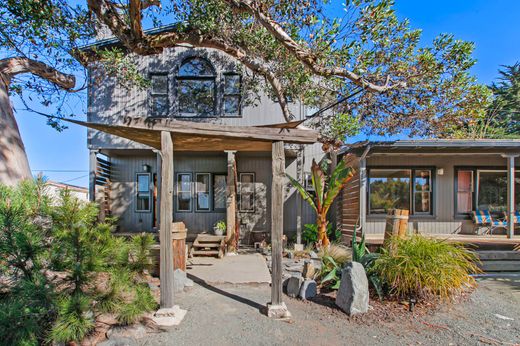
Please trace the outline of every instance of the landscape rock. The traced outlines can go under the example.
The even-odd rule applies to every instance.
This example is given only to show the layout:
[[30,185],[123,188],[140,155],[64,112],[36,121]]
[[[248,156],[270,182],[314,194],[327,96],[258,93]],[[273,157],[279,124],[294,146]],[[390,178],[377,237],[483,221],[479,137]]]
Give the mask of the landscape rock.
[[[174,291],[175,293],[179,293],[183,291],[185,286],[189,285],[188,279],[190,282],[191,280],[187,278],[187,276],[185,272],[180,269],[176,269],[174,272]],[[193,283],[190,284],[193,285]]]
[[288,280],[287,289],[287,295],[291,297],[296,297],[298,296],[300,292],[300,288],[303,282],[303,280],[301,277],[293,276]]
[[109,340],[108,340],[98,343],[97,342],[97,346],[137,346],[137,342],[135,340],[128,338],[114,338]]
[[110,340],[115,339],[139,339],[145,337],[147,334],[147,328],[140,324],[136,324],[129,326],[120,326],[114,327],[108,331],[106,335]]
[[311,261],[310,260],[306,260],[304,264],[302,274],[303,278],[308,279],[313,279],[315,274],[315,269]]
[[363,266],[357,262],[349,262],[342,271],[340,287],[339,288],[336,299],[336,305],[350,316],[361,313],[367,312],[369,307],[369,299],[368,280]]
[[317,293],[317,285],[315,281],[311,279],[305,279],[300,289],[299,296],[301,299],[306,300],[315,297]]
[[315,251],[310,251],[309,254],[310,258],[313,259],[318,259],[319,257]]

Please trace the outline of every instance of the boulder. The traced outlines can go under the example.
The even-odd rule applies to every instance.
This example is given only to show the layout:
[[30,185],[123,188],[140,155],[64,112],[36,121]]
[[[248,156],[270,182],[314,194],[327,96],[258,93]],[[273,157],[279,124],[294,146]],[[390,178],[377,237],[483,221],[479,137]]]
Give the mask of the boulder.
[[288,280],[287,287],[287,295],[291,297],[296,297],[298,296],[300,292],[300,288],[303,281],[302,277],[293,276]]
[[128,339],[137,339],[144,338],[147,334],[147,328],[140,324],[134,324],[136,325],[124,326],[117,326],[110,329],[106,334],[109,340]]
[[99,346],[137,346],[137,342],[135,340],[128,338],[115,338],[108,340],[96,344]]
[[317,293],[317,285],[315,281],[311,279],[305,279],[301,286],[299,294],[299,297],[304,300],[306,300],[315,297]]
[[176,269],[174,272],[174,291],[175,293],[179,293],[183,291],[185,287],[190,285],[190,279],[188,279],[186,273],[180,269]]
[[335,303],[342,310],[351,316],[357,314],[367,312],[369,307],[369,299],[368,280],[363,266],[357,262],[349,262],[342,271],[341,280]]

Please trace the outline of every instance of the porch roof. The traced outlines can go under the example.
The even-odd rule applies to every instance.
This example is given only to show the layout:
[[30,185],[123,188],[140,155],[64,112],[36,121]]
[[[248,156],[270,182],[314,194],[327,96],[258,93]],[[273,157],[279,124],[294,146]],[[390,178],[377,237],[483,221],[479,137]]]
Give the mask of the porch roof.
[[422,140],[407,140],[385,141],[362,141],[346,145],[341,149],[340,154],[351,153],[360,155],[368,149],[372,153],[401,153],[405,152],[420,153],[463,153],[467,152],[476,153],[512,153],[520,151],[520,139],[478,139],[474,140],[468,139],[424,139]]
[[170,119],[171,118],[139,118],[126,116],[119,118],[112,124],[88,122],[70,119],[65,120],[73,123],[138,142],[157,149],[161,149],[161,131],[173,133],[173,151],[222,151],[227,150],[250,151],[264,151],[271,152],[272,142],[280,141],[297,144],[312,144],[318,142],[318,132],[314,130],[300,126],[294,128],[290,128],[277,124],[266,126],[232,126],[209,123],[203,123]]

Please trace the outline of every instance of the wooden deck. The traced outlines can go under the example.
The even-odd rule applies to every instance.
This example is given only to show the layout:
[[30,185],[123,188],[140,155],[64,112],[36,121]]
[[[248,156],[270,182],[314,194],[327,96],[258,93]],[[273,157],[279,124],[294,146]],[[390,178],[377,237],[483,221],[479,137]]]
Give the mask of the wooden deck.
[[[498,245],[513,246],[520,245],[520,235],[515,235],[512,239],[508,239],[506,235],[480,235],[458,234],[428,234],[427,236],[438,239],[444,239],[453,242],[458,242],[466,244],[470,244],[478,246],[493,245]],[[376,246],[383,244],[384,234],[366,234],[365,237],[367,245]]]

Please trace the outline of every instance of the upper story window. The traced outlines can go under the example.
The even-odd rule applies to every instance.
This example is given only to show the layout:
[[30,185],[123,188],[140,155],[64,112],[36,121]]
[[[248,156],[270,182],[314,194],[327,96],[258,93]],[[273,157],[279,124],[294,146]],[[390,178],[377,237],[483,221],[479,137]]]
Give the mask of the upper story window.
[[182,116],[211,116],[215,115],[216,87],[216,74],[209,62],[201,58],[191,58],[184,61],[180,67],[177,78],[177,94],[179,106],[179,114]]
[[150,76],[151,82],[151,101],[152,115],[158,117],[163,117],[168,116],[169,110],[168,80],[167,74],[153,74]]
[[223,115],[232,116],[236,116],[240,115],[241,107],[241,75],[234,73],[227,73],[223,75],[224,81],[223,107]]

